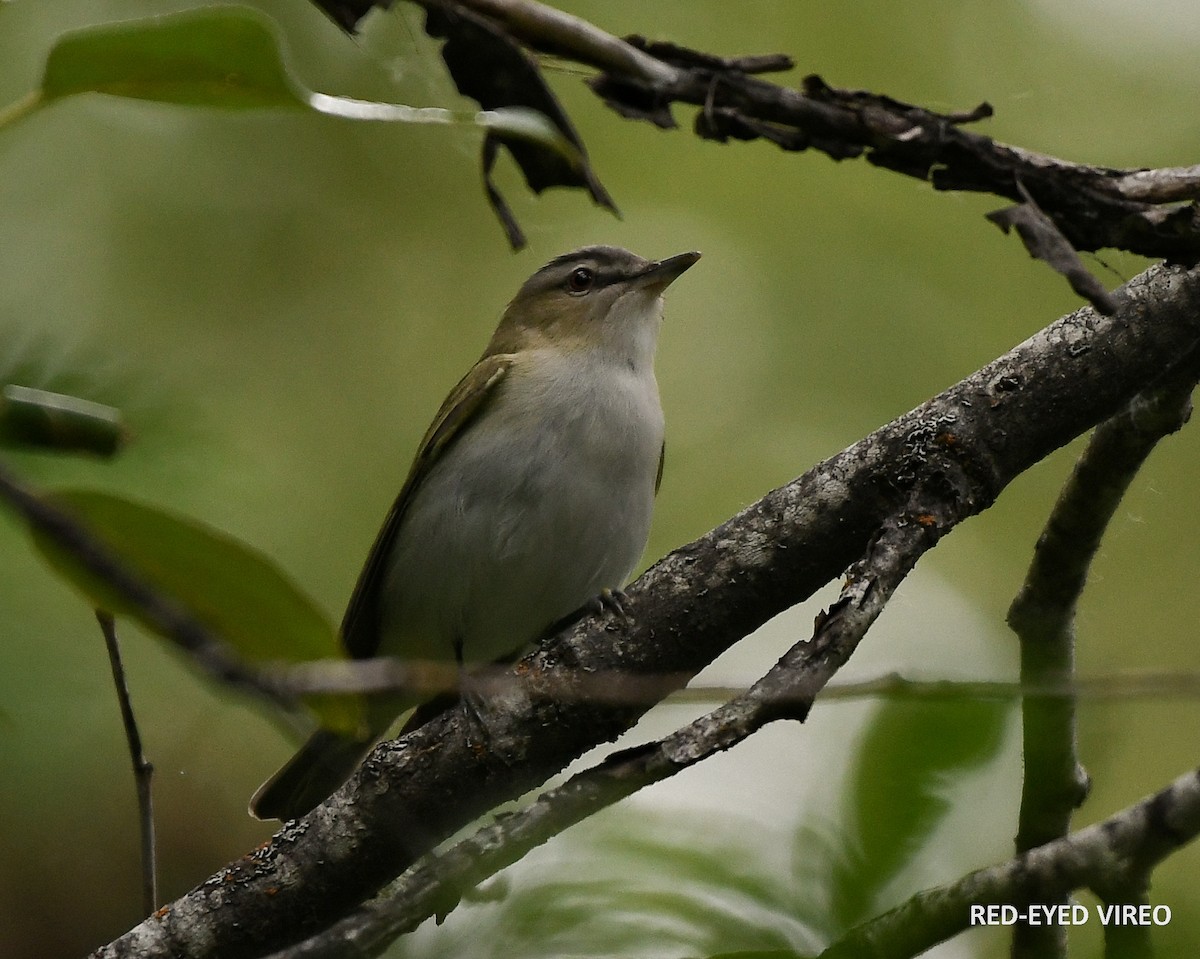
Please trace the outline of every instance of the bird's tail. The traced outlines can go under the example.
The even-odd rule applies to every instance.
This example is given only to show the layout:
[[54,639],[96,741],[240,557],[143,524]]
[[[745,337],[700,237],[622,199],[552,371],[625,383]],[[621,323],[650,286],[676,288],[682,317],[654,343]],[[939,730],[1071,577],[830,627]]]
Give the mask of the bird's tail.
[[249,808],[252,815],[261,820],[271,819],[288,820],[302,816],[327,798],[347,779],[361,761],[374,741],[345,736],[322,729],[315,732],[294,757],[261,786],[251,799]]

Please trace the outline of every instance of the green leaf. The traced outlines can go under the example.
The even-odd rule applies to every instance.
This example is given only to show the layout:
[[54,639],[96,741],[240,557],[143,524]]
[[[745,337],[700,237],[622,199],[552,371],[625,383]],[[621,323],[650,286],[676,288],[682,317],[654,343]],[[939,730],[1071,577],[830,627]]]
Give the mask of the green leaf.
[[359,100],[312,92],[288,70],[274,22],[256,10],[237,6],[206,8],[88,28],[64,35],[49,53],[40,90],[45,101],[87,92],[168,103],[239,109],[269,107],[308,107],[314,111],[347,119],[414,123],[473,124],[506,138],[536,143],[580,165],[583,161],[579,150],[543,112],[521,106],[473,112]]
[[[258,10],[237,6],[217,6],[92,27],[63,35],[49,53],[40,88],[0,109],[0,130],[14,125],[45,106],[72,95],[90,92],[163,103],[235,109],[271,108],[306,109],[343,119],[470,126],[485,129],[484,176],[487,195],[515,246],[523,245],[524,238],[490,178],[496,142],[504,142],[520,165],[531,187],[538,192],[549,185],[586,185],[596,201],[615,210],[610,197],[591,172],[581,146],[556,101],[548,92],[539,101],[544,110],[517,103],[475,112],[358,100],[311,91],[288,70],[275,23]],[[545,110],[562,115],[557,123]]]
[[107,457],[114,455],[123,447],[128,438],[119,410],[72,396],[14,385],[6,385],[0,393],[0,446],[29,447],[68,452],[85,452]]
[[272,107],[303,107],[308,94],[293,78],[285,66],[274,23],[264,15],[247,7],[227,6],[204,8],[150,18],[105,24],[69,33],[60,38],[48,56],[41,87],[46,101],[88,92],[167,103],[214,106],[229,109]]
[[859,747],[857,764],[848,783],[845,855],[833,860],[830,892],[834,914],[843,930],[873,914],[881,891],[909,861],[946,815],[950,804],[945,795],[954,782],[997,755],[1002,742],[1010,703],[964,699],[945,700],[891,700],[880,706]]
[[[72,515],[92,536],[149,586],[181,606],[249,663],[296,662],[345,656],[331,622],[266,556],[227,535],[191,519],[103,492],[80,490],[56,491],[44,497],[46,502]],[[34,531],[33,542],[51,566],[82,593],[93,606],[134,619],[153,632],[155,626],[59,545]],[[316,695],[304,699],[325,727],[349,733],[360,727],[362,704],[357,696]]]
[[[753,857],[747,841],[762,825],[730,813],[717,818],[701,812],[664,814],[642,809],[632,826],[626,819],[598,817],[581,826],[566,857],[505,890],[504,908],[479,919],[472,932],[485,931],[495,954],[536,959],[574,955],[641,956],[652,938],[658,953],[680,956],[711,956],[736,950],[738,955],[799,959],[814,939],[796,915],[796,891]],[[590,864],[585,871],[578,868],[580,861]]]
[[566,159],[571,169],[583,169],[583,154],[544,113],[524,106],[481,111],[459,111],[353,99],[312,92],[288,70],[275,23],[258,11],[240,6],[221,6],[102,25],[67,34],[57,42],[48,57],[41,87],[40,103],[87,92],[167,103],[238,109],[263,108],[308,108],[320,113],[353,120],[477,126],[507,140],[534,143]]

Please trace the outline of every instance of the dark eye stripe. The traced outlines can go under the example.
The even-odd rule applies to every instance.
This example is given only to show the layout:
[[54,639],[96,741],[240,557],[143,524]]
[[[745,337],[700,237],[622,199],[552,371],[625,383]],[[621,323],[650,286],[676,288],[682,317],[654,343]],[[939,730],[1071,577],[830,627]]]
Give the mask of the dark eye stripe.
[[628,279],[628,274],[624,271],[611,268],[605,268],[589,265],[579,264],[572,269],[561,282],[571,291],[578,292],[573,285],[573,277],[582,270],[591,273],[589,289],[596,290]]

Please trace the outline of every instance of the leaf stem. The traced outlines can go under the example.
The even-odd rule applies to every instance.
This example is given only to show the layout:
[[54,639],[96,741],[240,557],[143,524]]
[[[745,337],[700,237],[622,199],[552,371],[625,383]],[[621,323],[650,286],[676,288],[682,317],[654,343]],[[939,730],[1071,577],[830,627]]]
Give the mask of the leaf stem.
[[0,130],[13,125],[33,112],[44,104],[45,99],[40,89],[35,89],[5,107],[0,108]]

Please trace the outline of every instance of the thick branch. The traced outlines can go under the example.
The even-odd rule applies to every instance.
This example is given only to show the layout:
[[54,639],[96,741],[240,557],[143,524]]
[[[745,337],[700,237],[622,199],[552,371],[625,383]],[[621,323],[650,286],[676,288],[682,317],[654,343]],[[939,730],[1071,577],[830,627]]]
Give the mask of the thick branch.
[[309,935],[352,908],[438,843],[489,810],[534,788],[587,749],[621,734],[647,709],[644,705],[603,704],[545,695],[574,670],[617,670],[647,677],[666,675],[658,694],[665,694],[768,619],[805,598],[861,555],[889,517],[902,514],[912,502],[937,501],[958,519],[985,509],[1015,476],[1114,412],[1200,342],[1200,271],[1165,265],[1151,269],[1118,291],[1119,311],[1108,319],[1087,308],[1065,317],[950,389],[757,502],[712,532],[665,557],[629,589],[628,626],[590,618],[558,636],[513,668],[517,682],[489,708],[489,750],[476,749],[458,711],[436,719],[401,740],[379,746],[353,779],[329,801],[96,955],[221,957],[227,959],[258,955]]
[[1191,200],[1200,197],[1200,164],[1194,166],[1140,170],[1131,172],[1119,178],[1115,185],[1119,194],[1127,199],[1159,203]]
[[910,513],[888,521],[860,563],[855,565],[836,603],[819,619],[812,638],[795,644],[765,676],[739,697],[659,741],[619,753],[540,796],[533,804],[483,829],[444,853],[428,856],[380,897],[308,941],[274,955],[271,959],[338,959],[350,942],[360,956],[378,956],[395,938],[457,901],[458,896],[576,823],[651,784],[659,782],[741,742],[773,720],[781,718],[805,719],[820,691],[847,660],[921,555],[936,543],[942,528],[929,513]]

